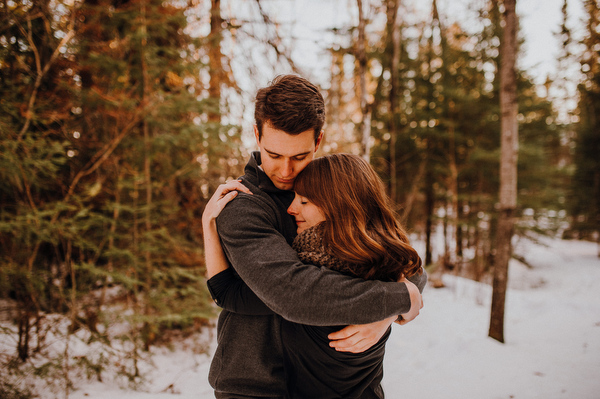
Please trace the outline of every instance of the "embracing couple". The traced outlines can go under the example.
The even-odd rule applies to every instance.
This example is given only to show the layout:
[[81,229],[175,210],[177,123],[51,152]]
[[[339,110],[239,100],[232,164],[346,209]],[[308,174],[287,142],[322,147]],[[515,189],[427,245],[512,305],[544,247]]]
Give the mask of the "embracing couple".
[[369,164],[357,156],[342,153],[313,159],[322,139],[325,116],[324,101],[317,87],[299,76],[285,75],[277,78],[267,87],[259,90],[256,97],[254,130],[259,151],[253,153],[241,178],[219,186],[203,212],[203,226],[209,291],[222,310],[219,317],[217,335],[218,344],[209,373],[209,380],[217,398],[384,398],[381,384],[385,344],[393,322],[407,323],[417,316],[422,305],[421,294],[427,279],[417,252],[411,247],[404,229],[396,219],[382,182]]

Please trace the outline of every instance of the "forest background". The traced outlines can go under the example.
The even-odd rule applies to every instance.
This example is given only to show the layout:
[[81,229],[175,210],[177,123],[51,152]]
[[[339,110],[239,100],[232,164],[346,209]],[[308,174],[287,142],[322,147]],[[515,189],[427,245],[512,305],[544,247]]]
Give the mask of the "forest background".
[[[431,273],[446,271],[489,283],[494,266],[499,185],[500,137],[499,72],[503,3],[495,0],[463,1],[459,12],[448,1],[352,0],[306,1],[210,0],[2,0],[0,12],[0,333],[14,338],[13,348],[0,352],[0,397],[32,397],[18,382],[28,373],[63,386],[68,396],[72,374],[82,371],[99,380],[108,364],[118,362],[121,373],[134,383],[142,378],[137,362],[152,345],[164,345],[211,324],[217,311],[205,289],[201,222],[202,208],[217,185],[240,175],[253,144],[251,125],[255,90],[280,73],[298,73],[321,85],[327,106],[326,138],[320,153],[349,152],[364,155],[381,175],[413,239],[424,242],[423,258]],[[600,222],[600,8],[597,0],[562,1],[562,18],[544,40],[556,43],[555,66],[543,74],[519,64],[517,83],[519,133],[517,235],[538,234],[599,241]],[[69,345],[83,329],[87,340],[104,346],[97,357],[72,357]],[[436,229],[444,231],[444,248],[433,248],[431,238]],[[63,342],[59,354],[50,349],[49,335]],[[527,37],[521,34],[522,52],[527,48]],[[569,14],[575,3],[579,11],[575,18]]]

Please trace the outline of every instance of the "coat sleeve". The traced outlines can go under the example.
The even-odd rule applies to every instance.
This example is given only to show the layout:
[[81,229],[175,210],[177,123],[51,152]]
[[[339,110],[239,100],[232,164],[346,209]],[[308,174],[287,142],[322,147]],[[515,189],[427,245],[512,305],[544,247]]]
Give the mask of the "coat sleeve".
[[420,275],[416,274],[408,278],[409,282],[410,281],[417,286],[420,292],[422,293],[425,287],[428,280],[428,276],[424,268],[421,268],[422,272],[422,274]]
[[270,315],[275,312],[268,308],[240,278],[236,276],[230,267],[212,277],[207,281],[207,285],[213,299],[217,305],[226,310],[237,313],[249,315]]
[[325,326],[332,325],[364,324],[382,320],[389,317],[407,312],[410,308],[410,297],[405,283],[389,283],[350,277],[323,267],[303,264],[281,234],[276,230],[277,221],[272,208],[260,203],[260,199],[253,196],[240,195],[224,208],[217,220],[217,226],[225,252],[232,266],[247,285],[269,308],[289,321],[305,324]]

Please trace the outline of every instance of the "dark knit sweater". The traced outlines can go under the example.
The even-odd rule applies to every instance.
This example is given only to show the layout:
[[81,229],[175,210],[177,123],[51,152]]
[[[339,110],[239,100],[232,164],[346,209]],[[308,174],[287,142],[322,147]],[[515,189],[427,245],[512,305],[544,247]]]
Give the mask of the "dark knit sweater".
[[[286,212],[293,198],[293,192],[278,190],[259,167],[260,159],[259,153],[254,153],[241,180],[255,195],[241,193],[227,205],[217,219],[217,226],[225,253],[232,267],[229,272],[242,279],[252,291],[248,294],[230,292],[215,300],[224,308],[219,318],[217,333],[218,344],[210,369],[209,380],[219,397],[284,397],[286,391],[281,340],[281,317],[302,324],[327,326],[369,323],[409,311],[410,297],[404,284],[367,281],[343,275],[327,268],[303,264],[291,246],[296,228],[294,221]],[[241,305],[249,302],[262,306],[261,310],[251,315],[237,313]],[[278,315],[266,314],[270,309]]]

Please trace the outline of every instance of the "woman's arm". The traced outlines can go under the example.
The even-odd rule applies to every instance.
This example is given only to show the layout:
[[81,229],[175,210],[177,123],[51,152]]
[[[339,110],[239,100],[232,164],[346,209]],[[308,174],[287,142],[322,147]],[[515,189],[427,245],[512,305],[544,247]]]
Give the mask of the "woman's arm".
[[239,181],[235,180],[219,186],[205,207],[202,218],[204,246],[207,275],[209,279],[228,268],[229,266],[221,245],[215,220],[227,203],[237,196],[238,190],[248,194],[252,194],[248,188]]
[[238,181],[232,181],[222,185],[220,185],[205,207],[202,218],[205,258],[208,279],[207,284],[212,297],[216,304],[229,311],[251,315],[268,315],[273,313],[250,289],[230,268],[226,257],[221,245],[216,224],[216,219],[225,205],[236,197],[239,190],[252,195],[249,189]]

